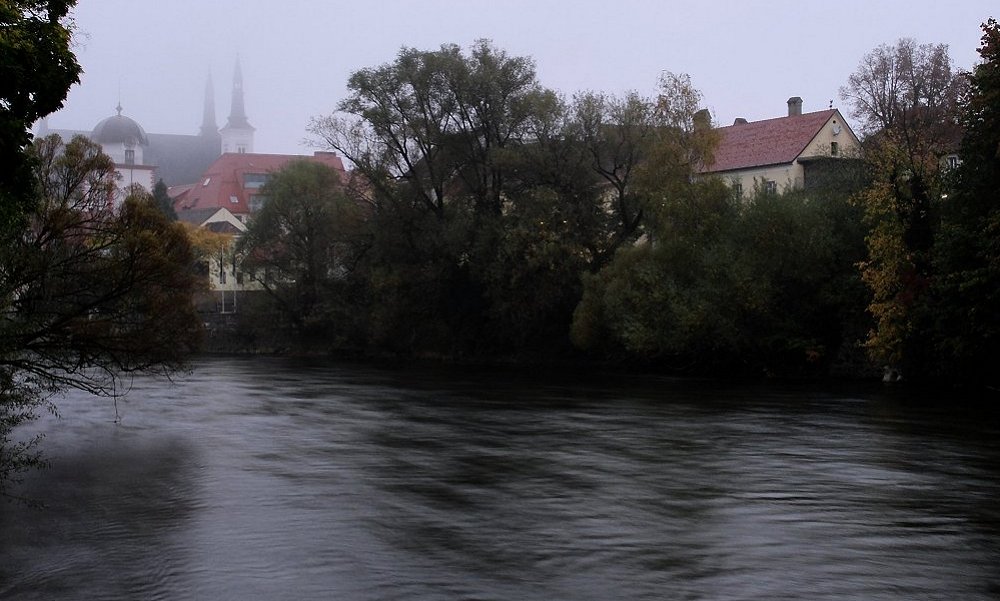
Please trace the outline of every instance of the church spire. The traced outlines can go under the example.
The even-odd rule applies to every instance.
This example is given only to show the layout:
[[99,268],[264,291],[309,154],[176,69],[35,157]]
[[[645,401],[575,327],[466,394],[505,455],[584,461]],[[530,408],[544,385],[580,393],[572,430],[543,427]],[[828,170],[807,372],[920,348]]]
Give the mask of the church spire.
[[213,80],[210,71],[206,80],[203,115],[203,121],[200,130],[200,136],[218,136],[218,127],[216,121],[216,115]]
[[245,112],[243,90],[243,81],[241,67],[239,57],[237,57],[234,71],[232,93],[231,109],[227,124],[228,128],[252,129],[247,119]]
[[243,81],[240,63],[237,57],[234,73],[233,82],[231,111],[226,124],[220,131],[222,152],[253,153],[254,128],[250,125],[245,114],[243,90]]

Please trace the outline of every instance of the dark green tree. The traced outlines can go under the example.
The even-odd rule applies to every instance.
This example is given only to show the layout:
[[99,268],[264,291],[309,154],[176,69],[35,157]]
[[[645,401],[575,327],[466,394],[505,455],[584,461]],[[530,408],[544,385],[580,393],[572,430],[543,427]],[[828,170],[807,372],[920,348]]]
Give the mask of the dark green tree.
[[933,294],[934,300],[929,312],[933,318],[938,375],[956,381],[996,385],[995,366],[1000,358],[1000,27],[995,19],[989,19],[983,26],[982,44],[978,51],[983,61],[976,66],[970,78],[970,92],[963,102],[960,121],[964,133],[960,151],[961,163],[956,170],[952,191],[942,203],[940,232],[935,247]]
[[292,162],[274,174],[261,191],[268,201],[251,219],[247,231],[238,243],[237,252],[242,258],[242,266],[264,289],[275,305],[300,334],[310,335],[337,327],[344,328],[352,324],[360,314],[352,316],[345,297],[354,287],[355,270],[369,244],[365,223],[365,207],[347,198],[337,172],[325,165],[304,160]]
[[177,221],[177,215],[173,206],[173,202],[168,193],[168,188],[161,178],[156,183],[153,189],[152,195],[156,205],[165,216],[172,221]]
[[[529,328],[497,323],[498,315],[513,316],[511,298],[528,290],[511,291],[509,285],[536,281],[517,270],[532,270],[517,257],[529,245],[526,214],[520,212],[533,198],[550,199],[552,190],[573,198],[576,208],[559,211],[562,217],[586,222],[598,219],[598,198],[592,177],[572,182],[567,175],[581,170],[559,171],[582,156],[559,139],[565,108],[555,94],[539,85],[531,59],[512,56],[481,40],[467,52],[451,44],[434,51],[402,49],[394,62],[354,73],[349,82],[350,96],[337,107],[349,116],[314,119],[310,130],[328,146],[348,158],[365,184],[360,194],[373,210],[373,247],[369,264],[371,294],[380,300],[371,317],[372,344],[407,353],[464,354],[494,348],[501,342],[487,332],[507,334]],[[531,207],[530,214],[546,212],[540,207]],[[530,233],[541,239],[549,234],[539,231]],[[562,153],[550,155],[543,148]],[[537,164],[527,157],[542,158]]]
[[72,23],[68,15],[76,0],[4,0],[0,5],[0,164],[4,165],[0,173],[0,235],[9,235],[11,229],[17,230],[34,203],[32,155],[26,151],[31,142],[30,126],[40,118],[61,108],[71,85],[78,82],[80,68],[71,49]]
[[637,360],[653,366],[675,369],[706,369],[710,366],[731,363],[737,348],[736,334],[740,317],[737,299],[745,293],[739,288],[747,283],[728,268],[735,264],[735,250],[727,240],[735,225],[737,210],[729,190],[720,181],[706,181],[670,186],[671,194],[656,211],[657,222],[649,227],[654,231],[653,240],[619,250],[612,262],[595,274],[586,278],[583,298],[575,312],[572,331],[574,342],[580,346],[618,359]]

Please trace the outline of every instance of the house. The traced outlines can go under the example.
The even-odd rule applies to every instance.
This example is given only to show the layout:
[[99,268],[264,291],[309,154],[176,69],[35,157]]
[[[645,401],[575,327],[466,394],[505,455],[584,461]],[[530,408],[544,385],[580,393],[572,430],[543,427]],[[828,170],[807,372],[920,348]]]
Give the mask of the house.
[[859,156],[860,142],[838,109],[833,108],[802,114],[802,98],[793,97],[788,100],[788,116],[752,122],[739,118],[730,126],[718,128],[719,140],[712,162],[701,169],[701,174],[720,177],[731,185],[738,196],[748,198],[758,184],[766,191],[776,192],[781,190],[807,188],[827,170],[831,159]]
[[259,286],[242,270],[234,253],[235,243],[246,230],[246,226],[225,207],[178,211],[178,220],[192,228],[206,232],[197,234],[195,244],[204,256],[196,268],[205,277],[206,289],[196,300],[196,304],[203,313],[236,313],[238,296],[245,292],[260,290]]
[[173,200],[178,219],[194,227],[226,236],[215,240],[222,242],[201,267],[207,278],[207,293],[198,303],[203,312],[228,314],[237,312],[242,299],[249,298],[248,294],[264,290],[252,273],[245,272],[235,251],[235,243],[247,230],[247,224],[252,214],[263,206],[267,199],[261,190],[273,174],[295,160],[314,161],[328,166],[343,176],[347,176],[342,161],[336,154],[328,152],[315,152],[312,156],[271,154],[241,153],[222,153],[200,176],[196,183],[168,188],[168,193]]
[[243,223],[247,222],[251,214],[261,208],[266,199],[261,190],[273,173],[294,160],[314,161],[329,166],[345,177],[346,173],[341,158],[332,152],[315,152],[312,156],[297,155],[241,153],[227,153],[220,156],[204,171],[196,182],[188,185],[171,187],[168,192],[174,203],[174,207],[178,214],[190,211],[225,208]]

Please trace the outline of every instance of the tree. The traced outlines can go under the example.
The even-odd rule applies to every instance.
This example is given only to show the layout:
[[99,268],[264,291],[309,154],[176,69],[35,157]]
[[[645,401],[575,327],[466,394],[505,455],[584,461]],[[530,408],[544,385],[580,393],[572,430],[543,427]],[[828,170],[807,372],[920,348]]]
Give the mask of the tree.
[[166,217],[172,221],[177,221],[177,215],[173,206],[173,202],[168,193],[168,188],[161,178],[154,185],[152,196],[158,208]]
[[131,186],[121,207],[113,208],[118,179],[112,160],[101,152],[100,146],[79,135],[65,146],[57,135],[34,142],[31,161],[36,167],[36,208],[29,216],[23,230],[0,245],[0,311],[0,486],[26,463],[26,446],[11,442],[11,428],[32,418],[51,393],[70,387],[101,395],[112,395],[124,388],[124,378],[138,372],[168,373],[181,366],[200,341],[200,324],[190,299],[197,283],[191,270],[192,254],[182,226],[168,222],[141,188]]
[[30,126],[38,119],[60,108],[72,84],[77,83],[81,69],[71,50],[72,23],[67,16],[76,0],[4,0],[0,5],[0,164],[4,165],[0,179],[0,235],[9,234],[9,228],[17,229],[34,202],[32,181],[33,167],[30,154],[25,151],[31,142]]
[[349,96],[337,108],[354,119],[331,116],[313,119],[309,130],[329,147],[346,157],[370,184],[378,202],[411,202],[443,219],[447,211],[465,205],[478,214],[499,214],[502,207],[502,195],[506,179],[503,158],[504,150],[530,139],[536,113],[554,104],[554,94],[538,85],[532,60],[522,57],[512,57],[481,39],[466,56],[457,45],[443,45],[437,52],[403,48],[393,63],[354,72],[348,82]]
[[491,291],[501,292],[500,282],[513,280],[493,268],[510,256],[504,250],[510,213],[533,194],[531,187],[550,185],[566,191],[583,189],[587,186],[568,182],[564,173],[552,179],[554,159],[533,165],[525,157],[542,155],[540,141],[559,147],[554,130],[560,123],[563,106],[555,94],[539,85],[531,59],[511,56],[481,40],[466,52],[452,44],[431,52],[404,48],[393,62],[353,73],[349,82],[350,96],[337,107],[349,117],[331,116],[312,120],[311,132],[351,162],[364,185],[360,192],[373,209],[373,246],[369,266],[370,293],[382,301],[372,309],[370,337],[374,344],[405,352],[462,353],[473,347],[489,347],[484,316],[490,313]]
[[884,131],[899,132],[916,143],[929,139],[946,142],[953,132],[948,126],[953,121],[959,101],[965,89],[965,79],[963,73],[955,71],[946,44],[918,44],[912,38],[899,39],[894,46],[883,44],[866,54],[855,71],[849,76],[847,85],[841,87],[840,94],[852,106],[852,116],[860,120],[862,132],[869,135]]
[[575,97],[572,109],[573,127],[570,131],[580,142],[589,154],[591,168],[610,188],[608,216],[613,219],[607,226],[614,234],[599,249],[594,261],[595,267],[605,263],[619,246],[637,238],[643,215],[643,203],[636,189],[637,174],[643,163],[647,161],[656,138],[659,123],[653,102],[633,92],[621,98],[597,93],[587,93]]
[[365,211],[361,205],[347,198],[337,173],[326,165],[299,159],[274,174],[261,191],[269,199],[252,219],[237,249],[251,278],[260,283],[287,319],[301,332],[334,325],[337,317],[334,305],[338,293],[347,293],[348,287],[341,285],[351,277],[368,244],[364,225]]
[[936,363],[941,374],[965,383],[987,383],[996,386],[994,368],[1000,358],[1000,182],[1000,27],[994,18],[982,25],[981,63],[976,66],[970,78],[970,93],[963,99],[960,122],[964,131],[960,151],[961,163],[957,168],[951,192],[942,203],[940,232],[934,248],[934,279],[931,289],[933,300],[931,307],[935,334]]
[[705,369],[709,366],[732,363],[738,345],[735,338],[738,330],[740,288],[743,278],[737,278],[729,267],[735,264],[735,248],[729,242],[737,213],[731,194],[722,181],[708,180],[673,187],[669,201],[657,211],[654,241],[621,248],[611,262],[595,274],[586,276],[583,297],[574,314],[572,334],[574,342],[584,349],[595,350],[620,359],[636,360],[659,367]]
[[867,343],[873,358],[885,364],[902,365],[911,373],[925,373],[930,326],[923,302],[931,277],[931,251],[937,226],[939,199],[947,192],[941,157],[954,151],[958,141],[957,106],[966,82],[964,74],[954,71],[945,45],[919,45],[905,38],[893,46],[882,45],[865,56],[840,93],[852,106],[852,114],[861,120],[867,136],[864,143],[872,184],[858,197],[865,207],[870,230],[868,241],[869,256],[862,264],[863,277],[874,294],[870,309],[876,323]]

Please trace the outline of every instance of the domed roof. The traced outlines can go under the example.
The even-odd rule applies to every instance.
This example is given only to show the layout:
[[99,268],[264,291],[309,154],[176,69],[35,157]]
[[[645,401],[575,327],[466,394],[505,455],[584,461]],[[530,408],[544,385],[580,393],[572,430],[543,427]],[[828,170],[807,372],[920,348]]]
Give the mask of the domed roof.
[[148,139],[142,127],[135,121],[121,114],[121,106],[117,107],[118,114],[107,118],[98,123],[92,133],[92,139],[99,144],[109,144],[122,143],[128,145],[148,145]]

